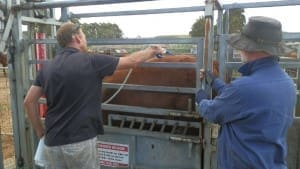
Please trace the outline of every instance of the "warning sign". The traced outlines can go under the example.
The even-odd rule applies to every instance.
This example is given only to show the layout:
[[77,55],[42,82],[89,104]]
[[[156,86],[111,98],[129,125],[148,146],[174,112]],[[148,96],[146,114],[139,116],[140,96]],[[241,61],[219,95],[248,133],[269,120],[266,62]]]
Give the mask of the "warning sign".
[[99,161],[100,161],[100,165],[105,166],[119,168],[127,168],[129,163],[129,146],[124,144],[120,144],[105,142],[99,141],[97,145]]

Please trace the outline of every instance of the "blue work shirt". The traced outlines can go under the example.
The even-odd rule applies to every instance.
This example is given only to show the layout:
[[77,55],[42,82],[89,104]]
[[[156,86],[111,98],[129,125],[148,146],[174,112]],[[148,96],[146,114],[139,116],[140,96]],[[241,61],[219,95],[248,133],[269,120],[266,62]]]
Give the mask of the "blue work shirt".
[[287,154],[286,141],[287,128],[291,126],[293,119],[293,113],[296,102],[296,90],[292,80],[281,68],[276,57],[269,57],[257,60],[244,64],[239,70],[243,77],[234,80],[229,84],[225,84],[221,79],[215,79],[211,87],[218,92],[218,96],[211,100],[202,100],[199,105],[200,114],[209,121],[220,124],[221,128],[219,133],[217,146],[218,169],[286,169],[286,156]]

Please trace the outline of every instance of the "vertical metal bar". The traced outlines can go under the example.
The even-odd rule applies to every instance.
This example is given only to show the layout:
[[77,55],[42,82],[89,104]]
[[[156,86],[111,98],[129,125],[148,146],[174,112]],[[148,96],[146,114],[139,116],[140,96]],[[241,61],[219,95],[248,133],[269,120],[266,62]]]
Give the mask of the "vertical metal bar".
[[[59,48],[57,44],[51,44],[49,47],[51,49],[47,50],[49,51],[48,53],[50,57],[47,58],[50,59],[54,58],[54,53],[58,53]],[[51,27],[51,36],[50,34],[51,39],[55,39],[56,35],[56,25],[50,25]],[[50,9],[51,17],[54,18],[55,16],[55,11],[54,9]],[[53,52],[55,51],[52,49],[56,49],[58,51]],[[55,46],[57,45],[57,49]]]
[[184,128],[183,135],[186,135],[189,127],[189,123],[188,122]]
[[141,124],[139,128],[139,130],[142,130],[144,126],[146,119],[144,119],[141,123]]
[[[212,70],[212,64],[213,52],[214,34],[213,18],[214,8],[214,1],[212,0],[208,0],[210,1],[206,1],[205,12],[205,34],[204,38],[203,57],[203,68],[206,70]],[[208,85],[204,87],[208,93],[212,94],[212,92],[209,85]]]
[[136,120],[134,119],[132,119],[130,124],[129,128],[132,129],[134,125]]
[[112,118],[109,114],[108,117],[108,126],[112,126]]
[[225,19],[224,30],[225,34],[229,34],[229,18],[230,14],[229,16],[230,13],[228,9],[226,10],[225,11],[224,16],[225,14]]
[[[28,48],[28,57],[24,58],[27,59],[26,63],[28,63],[28,69],[29,75],[26,77],[29,79],[29,83],[31,84],[30,80],[33,80],[36,76],[36,66],[33,64],[29,64],[29,60],[34,60],[35,56],[34,57],[33,52],[35,49],[35,45],[33,45],[27,44],[29,45],[24,47]],[[32,31],[28,31],[28,38],[30,39],[34,39],[34,33]],[[35,26],[33,23],[30,23],[28,26],[28,30],[34,30]]]
[[65,22],[67,22],[69,19],[69,15],[68,17],[69,11],[70,10],[66,7],[62,7],[64,8],[61,8],[61,16],[60,21]]
[[192,157],[192,153],[193,143],[188,143],[188,157],[191,158]]
[[[15,60],[16,52],[14,48],[12,48],[10,49],[9,60],[9,65],[8,63],[9,72],[11,99],[11,106],[13,121],[14,139],[16,158],[16,168],[23,167],[23,165],[19,163],[23,163],[22,158],[22,148],[20,134],[21,133],[19,124],[18,107],[18,100],[16,76],[17,73],[15,68],[16,66],[14,60]],[[18,36],[14,32],[16,28],[14,23],[13,30],[14,28],[13,33],[13,40],[15,44],[19,42],[19,38],[15,36]]]
[[[232,77],[233,75],[233,69],[235,68],[231,67],[228,67],[226,70],[226,77],[228,81],[230,81],[234,78]],[[228,52],[228,57],[233,57],[232,56],[232,52],[234,51],[229,49]],[[229,59],[231,58],[227,58]]]
[[204,125],[204,134],[203,139],[205,144],[204,145],[204,169],[211,169],[211,163],[212,157],[211,159],[212,155],[211,157],[212,150],[211,139],[211,124],[206,122]]
[[6,42],[9,36],[10,32],[11,31],[14,20],[15,15],[12,13],[10,13],[8,20],[6,24],[4,32],[2,38],[1,36],[0,47],[0,51],[4,51],[6,44]]
[[154,119],[151,124],[151,126],[149,130],[149,131],[153,131],[154,127],[155,127],[156,121]]
[[[206,83],[203,83],[200,79],[200,69],[203,68],[203,39],[201,42],[197,43],[197,52],[196,65],[195,72],[196,78],[195,76],[196,83],[196,87],[197,91],[204,88],[204,86],[202,86]],[[195,106],[196,112],[198,112],[198,108],[199,107]]]
[[[230,30],[230,10],[227,9],[225,12],[226,19],[225,20],[225,34],[229,34]],[[233,59],[233,50],[230,46],[227,50],[226,48],[226,54],[227,56],[225,58],[226,63],[228,61],[232,61]],[[232,77],[232,68],[228,68],[227,71],[227,77],[229,81]]]
[[226,72],[226,57],[227,49],[226,36],[224,35],[220,35],[219,38],[219,49],[218,53],[219,67],[219,77],[224,80],[225,80]]
[[225,64],[226,62],[226,54],[227,44],[225,40],[225,37],[223,33],[223,25],[224,27],[223,18],[223,12],[224,11],[220,10],[218,12],[218,52],[219,70],[219,78],[223,79],[225,82],[226,70]]
[[[22,12],[16,12],[16,19],[13,25],[12,33],[13,35],[13,40],[15,47],[15,51],[13,55],[13,68],[15,72],[12,83],[14,87],[15,92],[14,99],[16,110],[17,111],[12,113],[16,116],[14,116],[14,126],[15,142],[18,146],[19,150],[16,151],[17,163],[17,168],[33,168],[33,154],[30,142],[30,132],[28,129],[28,123],[26,120],[23,105],[23,101],[25,93],[24,92],[24,63],[24,59],[22,41],[23,37],[22,36],[22,29],[21,16]],[[16,4],[20,4],[20,0],[16,0]]]
[[213,19],[214,17],[213,12],[215,11],[212,11],[212,16],[210,17],[209,18],[211,26],[210,27],[209,36],[208,51],[208,69],[213,70],[212,66],[213,60],[215,56],[214,55],[214,33],[215,35],[214,30],[214,19]]
[[174,134],[178,125],[178,123],[175,123],[173,126],[171,133],[172,134]]
[[[203,125],[199,125],[199,135],[198,136],[204,140],[203,131]],[[201,123],[201,122],[200,121],[200,123]]]
[[[22,61],[20,62],[23,63],[23,64],[24,67],[22,72],[24,73],[22,74],[24,91],[25,93],[27,88],[28,90],[31,84],[30,78],[30,74],[32,76],[30,73],[30,67],[29,60],[32,60],[32,57],[34,57],[32,54],[32,49],[27,42],[26,44],[24,39],[22,42],[23,42],[22,46],[24,47],[23,52],[24,56]],[[28,127],[28,131],[26,134],[26,135],[28,142],[28,152],[29,154],[27,156],[33,157],[38,143],[38,139],[36,136],[32,127]],[[27,30],[28,28],[28,38],[31,39],[32,37],[33,31],[36,29],[32,28],[34,29],[31,28],[35,26],[31,24],[29,24]],[[31,163],[30,161],[28,165],[33,167],[34,166],[33,162],[33,158]],[[29,15],[33,16],[33,14],[31,11],[27,11],[29,12]],[[26,125],[29,125],[27,122]]]
[[218,10],[218,14],[217,25],[217,32],[218,36],[222,34],[223,34],[223,26],[224,28],[223,19],[223,10]]
[[161,129],[160,130],[161,133],[163,133],[167,124],[167,121],[164,121],[164,124],[163,124]]
[[192,100],[191,98],[188,98],[188,105],[187,109],[189,114],[193,113],[192,112],[192,103],[193,105]]
[[136,142],[137,142],[136,140],[137,136],[134,136],[134,135],[130,137],[130,157],[132,158],[129,158],[130,168],[135,168],[136,164],[136,157],[137,159],[136,150],[136,144],[137,146]]
[[[213,16],[214,10],[214,0],[208,0],[207,2],[206,0],[205,17],[205,30],[204,49],[204,54],[203,58],[204,66],[205,70],[209,69],[212,70],[212,64],[213,48],[214,38],[213,34],[214,34],[213,24],[213,20],[214,14]],[[211,124],[205,120],[204,125],[204,138],[206,142],[204,149],[204,169],[210,169],[211,167],[211,163],[212,157],[211,159],[212,149],[210,132],[211,128]],[[210,86],[207,86],[206,91],[211,93]]]
[[203,66],[206,71],[210,67],[209,63],[210,41],[211,36],[213,27],[213,19],[212,21],[213,13],[213,4],[208,2],[207,3],[205,9],[205,34],[204,38],[203,61]]
[[121,120],[120,128],[123,128],[124,126],[126,118],[125,120],[125,118]]

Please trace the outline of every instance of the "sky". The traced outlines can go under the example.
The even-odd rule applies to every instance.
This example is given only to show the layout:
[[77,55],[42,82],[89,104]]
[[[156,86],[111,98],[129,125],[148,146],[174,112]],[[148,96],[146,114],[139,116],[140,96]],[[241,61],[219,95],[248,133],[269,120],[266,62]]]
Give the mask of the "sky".
[[[193,24],[200,16],[204,16],[204,12],[189,12],[185,13],[158,14],[144,15],[120,16],[109,17],[84,18],[79,21],[89,23],[97,22],[98,23],[116,23],[124,33],[123,37],[127,38],[148,37],[153,37],[161,35],[188,35]],[[138,10],[149,9],[170,8],[181,7],[200,6],[204,6],[204,0],[159,0],[161,1],[116,4],[108,5],[89,6],[73,7],[70,8],[70,12],[75,13],[112,12],[110,11]],[[283,31],[290,32],[300,32],[300,24],[299,20],[300,10],[300,6],[289,6],[285,7],[255,8],[245,9],[246,21],[251,16],[257,16],[259,15],[272,17],[281,21]],[[232,3],[235,1],[229,0],[220,0],[220,2],[224,4]],[[239,0],[238,3],[247,2],[252,2],[255,0]],[[267,2],[271,0],[263,0]]]

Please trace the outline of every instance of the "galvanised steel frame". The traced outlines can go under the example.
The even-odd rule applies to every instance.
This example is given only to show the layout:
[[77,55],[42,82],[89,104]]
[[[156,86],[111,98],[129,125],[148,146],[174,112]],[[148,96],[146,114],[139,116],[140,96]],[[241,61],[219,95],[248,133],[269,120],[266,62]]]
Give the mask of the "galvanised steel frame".
[[[39,40],[31,40],[32,34],[27,38],[23,38],[22,27],[23,24],[29,24],[29,30],[33,28],[31,24],[46,24],[53,25],[53,38],[55,33],[54,25],[60,25],[62,21],[65,21],[71,18],[78,17],[82,18],[87,17],[100,17],[113,16],[136,15],[148,14],[171,13],[187,12],[204,11],[206,20],[206,30],[204,39],[179,39],[175,40],[165,39],[140,39],[118,40],[104,40],[88,41],[89,44],[142,44],[150,44],[159,43],[163,44],[174,43],[188,43],[197,45],[197,54],[198,60],[196,64],[182,64],[168,65],[162,64],[158,66],[175,67],[193,67],[198,70],[200,67],[211,68],[214,41],[213,26],[214,10],[218,11],[218,18],[217,22],[218,26],[218,41],[219,45],[218,58],[220,65],[220,77],[224,78],[226,68],[237,67],[240,63],[228,63],[226,59],[231,50],[227,48],[226,40],[228,29],[228,16],[225,22],[226,27],[223,27],[223,11],[229,15],[229,9],[244,8],[253,8],[283,6],[289,6],[300,5],[300,0],[290,0],[272,1],[243,3],[223,4],[217,1],[212,0],[208,0],[204,6],[185,7],[128,11],[110,12],[88,13],[73,14],[68,12],[68,7],[75,6],[98,5],[121,3],[142,2],[139,0],[87,0],[83,1],[73,0],[68,0],[56,2],[26,2],[19,0],[0,0],[0,9],[4,11],[7,17],[5,24],[5,31],[1,37],[0,46],[0,51],[3,51],[8,45],[9,57],[9,73],[11,96],[11,103],[14,126],[16,160],[17,168],[35,168],[32,158],[36,147],[36,139],[25,116],[23,105],[23,98],[31,82],[34,73],[30,72],[28,66],[39,62],[29,57],[33,54],[31,45],[40,43],[47,44],[55,44],[55,39]],[[213,134],[216,129],[213,125],[205,122],[204,129],[204,150],[203,169],[214,168],[211,163],[212,155],[216,147],[212,142],[217,137]],[[39,9],[48,9],[52,10],[52,8],[61,8],[62,14],[60,21],[56,21],[53,16],[46,19],[33,18],[32,10]],[[184,88],[179,90],[179,92],[188,93],[195,93],[202,85],[199,81],[199,76],[196,77],[197,83],[196,88]],[[175,89],[168,87],[151,87],[146,90],[155,91],[166,90],[169,92],[175,92]],[[299,68],[299,61],[295,62],[288,62],[280,63],[285,67],[290,67]],[[300,34],[286,34],[285,37],[290,40],[298,41],[300,38]],[[131,86],[129,85],[125,87],[129,89],[145,90],[145,86]],[[111,105],[104,105],[103,109],[119,109]],[[107,87],[118,88],[117,84],[106,84]],[[184,112],[175,111],[177,115],[184,115]],[[28,15],[23,15],[21,11],[29,11]],[[0,155],[0,168],[4,166]],[[146,64],[143,66],[154,66],[156,65]],[[159,109],[153,113],[162,112]],[[142,0],[146,2],[152,0]],[[128,111],[132,110],[129,106]],[[143,112],[148,110],[139,110]]]

